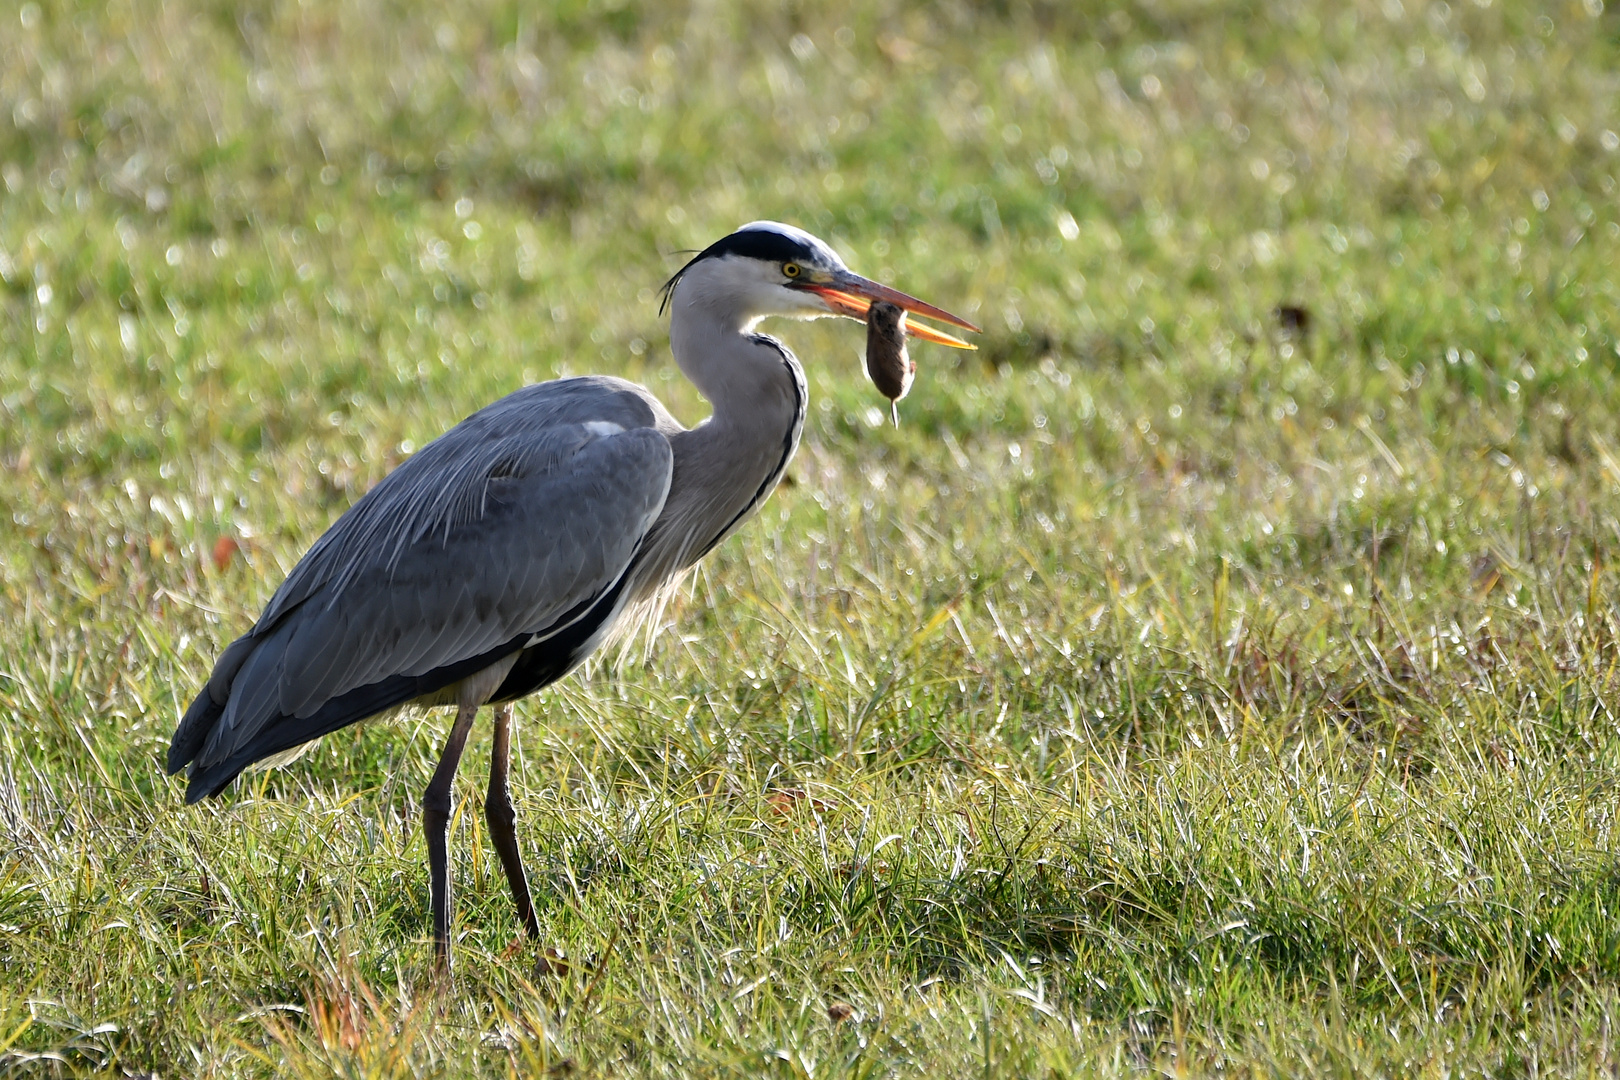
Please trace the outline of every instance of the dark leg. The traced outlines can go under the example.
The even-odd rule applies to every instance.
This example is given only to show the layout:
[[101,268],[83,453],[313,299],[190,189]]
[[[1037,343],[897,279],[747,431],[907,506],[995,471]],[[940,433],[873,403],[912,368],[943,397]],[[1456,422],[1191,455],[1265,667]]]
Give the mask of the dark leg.
[[478,707],[462,705],[459,709],[442,757],[423,798],[423,824],[429,859],[431,904],[436,956],[441,974],[448,975],[450,971],[450,881],[447,848],[453,781]]
[[530,939],[538,938],[540,933],[515,833],[515,813],[508,790],[508,777],[510,761],[510,732],[513,707],[509,702],[496,707],[494,738],[489,785],[485,803],[485,816],[492,843],[500,858],[520,918]]

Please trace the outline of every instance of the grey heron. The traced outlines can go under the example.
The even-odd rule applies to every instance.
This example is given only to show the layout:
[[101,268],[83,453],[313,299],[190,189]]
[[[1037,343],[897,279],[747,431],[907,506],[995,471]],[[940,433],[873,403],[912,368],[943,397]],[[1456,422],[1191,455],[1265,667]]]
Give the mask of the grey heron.
[[[765,316],[863,318],[876,301],[976,333],[971,322],[853,273],[827,244],[795,226],[755,221],[702,250],[669,279],[662,291],[674,360],[713,408],[707,420],[685,429],[648,389],[620,378],[587,375],[528,386],[478,411],[406,460],[340,516],[286,577],[251,630],[225,648],[173,734],[167,760],[170,775],[189,766],[188,804],[221,793],[244,768],[401,705],[455,705],[456,717],[422,803],[435,949],[440,970],[449,971],[451,899],[447,848],[453,780],[478,707],[494,704],[494,743],[484,816],[522,923],[531,938],[540,933],[518,846],[508,782],[513,701],[558,680],[581,663],[632,612],[645,607],[754,513],[772,492],[797,449],[809,401],[804,373],[792,351],[754,328]],[[911,336],[953,347],[974,347],[925,323],[908,323]]]

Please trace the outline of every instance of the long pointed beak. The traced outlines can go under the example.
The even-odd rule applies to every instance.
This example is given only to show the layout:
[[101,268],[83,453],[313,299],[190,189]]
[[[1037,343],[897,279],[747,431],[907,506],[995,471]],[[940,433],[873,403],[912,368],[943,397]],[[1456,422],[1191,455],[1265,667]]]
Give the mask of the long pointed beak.
[[[940,321],[978,334],[980,328],[961,318],[909,295],[849,272],[843,272],[826,283],[805,282],[801,287],[820,296],[835,313],[864,322],[873,303],[880,301],[892,303],[909,313]],[[958,349],[976,350],[977,346],[931,326],[907,319],[906,334],[920,339]]]

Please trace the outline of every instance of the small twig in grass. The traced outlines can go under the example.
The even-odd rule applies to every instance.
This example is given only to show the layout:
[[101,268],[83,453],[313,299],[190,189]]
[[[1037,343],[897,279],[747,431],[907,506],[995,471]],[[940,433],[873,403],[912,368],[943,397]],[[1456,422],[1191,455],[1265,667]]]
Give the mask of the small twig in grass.
[[1371,552],[1368,568],[1368,585],[1369,605],[1373,619],[1375,631],[1375,641],[1381,648],[1384,642],[1387,623],[1383,600],[1383,592],[1378,571],[1381,545],[1381,533],[1378,520],[1375,516],[1372,529]]
[[1336,825],[1342,822],[1347,814],[1354,820],[1356,804],[1365,790],[1371,776],[1376,767],[1377,759],[1376,750],[1368,754],[1368,762],[1356,789],[1351,798],[1345,805],[1344,810],[1335,823]]
[[589,1004],[606,969],[624,925],[621,918],[617,923],[614,932],[610,938],[597,965],[591,981],[588,985],[580,1006],[579,1010],[582,1015],[587,1013]]

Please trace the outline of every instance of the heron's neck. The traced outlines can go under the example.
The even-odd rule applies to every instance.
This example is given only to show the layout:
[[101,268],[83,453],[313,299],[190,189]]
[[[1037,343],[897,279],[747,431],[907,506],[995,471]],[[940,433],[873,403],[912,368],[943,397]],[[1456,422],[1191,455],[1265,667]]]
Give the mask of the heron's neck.
[[777,444],[801,421],[806,402],[804,376],[796,358],[779,343],[753,332],[754,319],[730,317],[695,306],[679,311],[671,326],[671,349],[677,364],[713,407],[713,416],[704,426],[713,429],[710,433],[729,442],[757,440],[766,446]]
[[802,370],[790,351],[773,340],[752,333],[745,325],[727,325],[720,319],[680,317],[679,311],[671,326],[671,347],[678,364],[713,406],[712,416],[705,422],[671,437],[675,468],[664,512],[649,543],[648,579],[688,567],[754,513],[774,489],[797,448],[809,400]]

